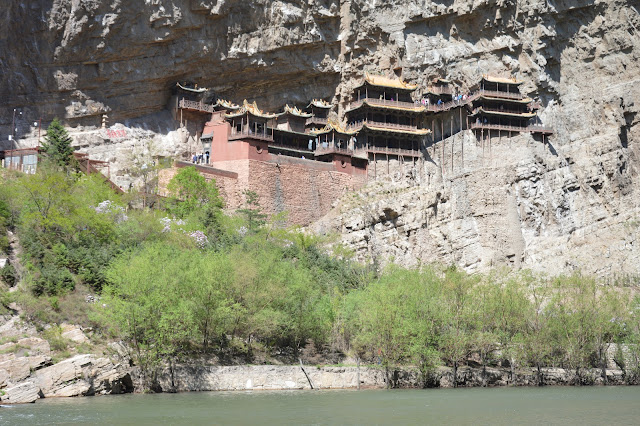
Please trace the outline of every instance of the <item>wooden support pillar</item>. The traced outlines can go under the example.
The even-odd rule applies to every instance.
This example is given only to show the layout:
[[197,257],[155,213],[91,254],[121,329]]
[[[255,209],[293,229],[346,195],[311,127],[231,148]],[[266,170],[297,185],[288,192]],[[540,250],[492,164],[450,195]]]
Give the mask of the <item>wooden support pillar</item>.
[[454,144],[455,138],[453,135],[453,115],[452,118],[450,122],[451,132],[452,141],[451,148],[451,171],[453,175],[454,163]]
[[484,166],[485,149],[484,142],[484,128],[482,128],[481,131],[481,135],[482,153],[482,166]]
[[444,178],[445,156],[445,151],[444,130],[444,119],[441,119],[441,138],[442,144],[441,165],[441,172]]

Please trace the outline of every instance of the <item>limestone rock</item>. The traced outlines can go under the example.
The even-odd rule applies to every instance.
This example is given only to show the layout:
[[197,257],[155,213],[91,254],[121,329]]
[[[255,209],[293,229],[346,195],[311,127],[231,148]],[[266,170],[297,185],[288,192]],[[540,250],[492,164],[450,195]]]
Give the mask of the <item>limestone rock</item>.
[[20,357],[1,362],[0,363],[0,371],[3,370],[7,372],[10,381],[17,382],[26,378],[30,376],[31,373],[30,368],[30,363],[29,358],[25,357]]
[[85,343],[89,341],[89,340],[83,332],[80,326],[67,324],[61,324],[62,331],[61,336],[72,341],[76,343]]
[[0,396],[0,401],[3,403],[19,404],[20,403],[31,403],[36,401],[39,397],[39,388],[33,381],[27,381],[5,389],[3,389],[4,395]]
[[44,397],[91,395],[104,392],[123,393],[132,391],[132,385],[127,370],[119,365],[115,365],[106,358],[98,358],[93,355],[78,355],[74,357],[37,371],[35,375],[35,381]]

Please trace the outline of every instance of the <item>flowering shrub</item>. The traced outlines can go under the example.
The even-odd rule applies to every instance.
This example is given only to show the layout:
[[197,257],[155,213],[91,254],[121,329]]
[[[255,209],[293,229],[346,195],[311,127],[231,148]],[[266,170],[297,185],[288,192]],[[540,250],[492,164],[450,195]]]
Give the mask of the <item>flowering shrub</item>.
[[238,234],[242,237],[243,237],[247,234],[248,230],[248,228],[244,226],[241,226],[241,227],[237,229]]
[[187,223],[183,220],[179,219],[172,219],[168,217],[164,217],[160,219],[161,222],[164,226],[162,232],[164,233],[172,231],[171,226],[173,224],[179,226],[185,225]]
[[188,233],[189,236],[193,238],[198,246],[202,249],[204,249],[208,243],[208,238],[202,231],[198,230],[197,231],[193,231]]
[[118,223],[124,222],[124,221],[128,220],[128,216],[127,216],[123,207],[117,205],[110,200],[106,200],[98,204],[98,206],[94,208],[97,213],[102,214],[109,214],[114,216],[114,220]]

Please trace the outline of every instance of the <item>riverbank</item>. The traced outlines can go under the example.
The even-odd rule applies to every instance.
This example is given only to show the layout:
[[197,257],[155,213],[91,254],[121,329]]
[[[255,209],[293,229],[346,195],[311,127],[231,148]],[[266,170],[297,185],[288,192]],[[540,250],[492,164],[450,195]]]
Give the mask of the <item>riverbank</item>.
[[[154,392],[245,391],[274,390],[352,389],[415,388],[454,388],[453,368],[439,367],[431,373],[425,381],[415,369],[407,368],[391,370],[389,385],[383,369],[367,366],[310,366],[288,365],[238,365],[234,366],[204,365],[177,365],[159,370],[153,388]],[[11,367],[0,380],[9,385],[3,388],[0,400],[3,404],[29,403],[41,398],[86,396],[142,392],[146,391],[139,368],[86,353],[34,371],[30,371],[28,362],[19,358],[12,363],[0,367]],[[575,371],[557,368],[526,369],[484,368],[459,367],[457,371],[455,384],[459,387],[550,386],[583,385],[615,385],[638,384],[619,369],[606,369],[606,381],[600,369],[581,370],[578,376]]]
[[581,370],[577,375],[575,371],[559,368],[524,369],[518,369],[513,372],[505,368],[481,368],[461,367],[457,369],[455,385],[453,369],[448,367],[439,367],[427,377],[426,383],[417,370],[408,368],[390,370],[390,384],[388,386],[384,370],[374,367],[338,366],[305,366],[304,372],[300,366],[281,366],[271,365],[249,366],[192,366],[181,365],[161,370],[157,379],[158,390],[166,392],[262,390],[311,389],[357,389],[359,378],[361,388],[421,388],[425,387],[438,388],[467,387],[526,386],[599,385],[615,385],[636,384],[628,381],[624,371],[619,369],[606,369],[606,380],[599,369]]

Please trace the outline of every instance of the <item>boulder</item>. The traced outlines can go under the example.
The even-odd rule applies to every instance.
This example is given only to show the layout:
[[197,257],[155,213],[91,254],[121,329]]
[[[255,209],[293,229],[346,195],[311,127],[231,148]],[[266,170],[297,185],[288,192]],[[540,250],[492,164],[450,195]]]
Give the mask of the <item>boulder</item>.
[[78,355],[54,365],[43,368],[35,373],[35,382],[39,386],[44,397],[92,395],[96,393],[124,393],[134,391],[127,369],[119,364],[114,365],[108,358],[98,358],[94,355]]
[[65,324],[61,324],[62,332],[62,337],[70,340],[77,343],[85,343],[89,341],[89,340],[83,332],[79,326],[75,325]]
[[14,404],[23,403],[31,403],[36,401],[39,397],[39,388],[33,381],[27,381],[3,390],[4,394],[0,396],[0,401],[4,403],[10,403]]
[[17,382],[26,378],[31,374],[30,367],[29,359],[25,357],[20,357],[1,362],[0,363],[0,371],[4,370],[8,374],[10,382]]

